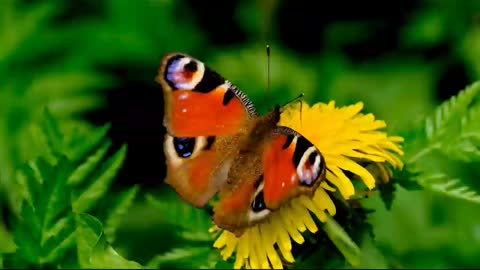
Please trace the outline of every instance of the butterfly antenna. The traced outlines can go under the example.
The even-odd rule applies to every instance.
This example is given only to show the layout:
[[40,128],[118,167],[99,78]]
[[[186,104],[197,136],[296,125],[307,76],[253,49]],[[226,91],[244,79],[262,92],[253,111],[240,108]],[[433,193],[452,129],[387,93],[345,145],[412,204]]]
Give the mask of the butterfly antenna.
[[266,46],[267,62],[267,90],[270,94],[270,46],[268,43]]
[[282,107],[283,108],[288,105],[295,102],[300,102],[300,123],[302,127],[302,115],[303,107],[303,103],[301,99],[303,98],[305,94],[303,92],[296,97],[289,101],[285,103]]
[[306,94],[302,93],[300,94],[296,97],[285,103],[282,107],[284,107],[290,104],[290,103],[297,102],[301,102],[301,100],[304,96]]

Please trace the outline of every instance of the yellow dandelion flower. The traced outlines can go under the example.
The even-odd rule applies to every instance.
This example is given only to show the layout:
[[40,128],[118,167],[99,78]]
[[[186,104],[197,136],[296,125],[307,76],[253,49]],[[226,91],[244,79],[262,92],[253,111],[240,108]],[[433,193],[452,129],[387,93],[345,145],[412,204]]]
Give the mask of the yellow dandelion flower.
[[302,233],[307,230],[313,233],[317,232],[318,228],[312,217],[312,212],[320,221],[325,222],[327,213],[331,216],[335,215],[336,209],[334,204],[328,193],[338,190],[343,197],[347,199],[356,193],[352,181],[345,175],[344,171],[348,171],[361,180],[369,189],[373,189],[377,182],[371,171],[360,165],[357,161],[369,161],[376,165],[382,181],[387,181],[390,177],[384,164],[389,163],[394,168],[402,169],[403,164],[397,155],[404,155],[398,144],[404,140],[400,137],[388,137],[386,133],[379,130],[386,127],[386,122],[377,119],[371,114],[362,114],[363,102],[344,107],[336,107],[333,101],[327,104],[317,103],[311,107],[304,102],[293,104],[285,109],[281,116],[280,125],[289,127],[299,132],[314,144],[321,152],[325,159],[327,167],[326,179],[317,190],[313,197],[302,196],[294,199],[272,214],[265,222],[247,229],[243,235],[238,237],[228,231],[215,227],[210,230],[217,237],[213,247],[220,249],[222,257],[225,261],[235,253],[236,259],[233,268],[273,268],[278,269],[283,267],[282,260],[293,264],[295,260],[292,254],[292,240],[299,244],[303,244],[304,240]]

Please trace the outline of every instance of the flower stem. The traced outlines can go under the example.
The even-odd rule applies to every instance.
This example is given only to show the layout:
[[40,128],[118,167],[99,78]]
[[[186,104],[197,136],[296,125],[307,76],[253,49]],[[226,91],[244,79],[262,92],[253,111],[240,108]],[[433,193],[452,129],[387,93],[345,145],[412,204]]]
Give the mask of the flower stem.
[[343,229],[331,216],[327,214],[327,219],[322,228],[326,232],[328,236],[343,255],[350,265],[354,268],[359,268],[361,264],[360,257],[361,259],[361,253],[360,249],[356,244]]

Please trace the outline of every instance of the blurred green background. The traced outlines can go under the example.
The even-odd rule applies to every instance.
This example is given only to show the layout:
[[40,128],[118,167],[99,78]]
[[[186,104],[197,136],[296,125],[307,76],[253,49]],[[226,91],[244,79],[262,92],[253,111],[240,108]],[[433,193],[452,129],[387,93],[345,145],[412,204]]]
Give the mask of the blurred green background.
[[[154,81],[162,55],[173,51],[187,53],[198,58],[230,80],[252,98],[260,112],[265,113],[277,103],[283,104],[303,92],[310,103],[334,101],[343,106],[363,100],[366,112],[373,112],[378,118],[386,120],[390,134],[405,135],[411,127],[438,105],[480,77],[480,0],[328,1],[283,1],[105,0],[49,1],[1,0],[0,5],[0,175],[3,221],[13,216],[16,197],[12,179],[19,164],[40,155],[29,125],[40,119],[42,107],[47,106],[64,125],[87,130],[110,122],[109,136],[116,150],[123,144],[129,145],[126,160],[108,196],[112,196],[134,185],[140,185],[141,191],[119,230],[114,245],[125,257],[143,263],[173,248],[185,245],[171,233],[177,228],[170,224],[176,215],[166,214],[145,201],[145,195],[149,194],[161,201],[179,201],[163,182],[165,167],[162,147],[164,130],[162,126],[163,104],[161,89]],[[398,188],[390,211],[375,197],[368,199],[365,206],[377,210],[368,217],[374,229],[376,245],[389,268],[471,268],[480,266],[480,205],[434,195],[427,191],[408,191]],[[478,161],[460,165],[431,157],[427,166],[439,167],[461,177],[473,189],[480,191]],[[267,60],[265,49],[267,42],[271,45],[270,89],[267,90]]]

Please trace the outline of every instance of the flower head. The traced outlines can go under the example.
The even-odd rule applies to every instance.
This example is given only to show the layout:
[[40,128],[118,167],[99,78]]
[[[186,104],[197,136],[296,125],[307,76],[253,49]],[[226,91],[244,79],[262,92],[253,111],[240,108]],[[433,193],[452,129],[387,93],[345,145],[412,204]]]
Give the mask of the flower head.
[[397,155],[404,154],[398,144],[404,140],[400,137],[388,137],[386,133],[379,130],[386,127],[386,122],[377,119],[371,114],[362,114],[363,103],[358,103],[350,106],[337,108],[333,101],[327,104],[317,103],[311,107],[304,102],[293,104],[285,109],[281,116],[280,125],[289,127],[299,132],[313,143],[325,158],[327,168],[326,179],[316,191],[313,197],[301,196],[292,200],[273,213],[265,222],[247,229],[243,235],[238,237],[228,231],[221,230],[215,227],[210,230],[218,236],[213,246],[220,249],[223,259],[227,259],[236,253],[235,268],[283,268],[282,260],[293,263],[294,258],[291,252],[292,248],[292,240],[301,245],[305,241],[301,233],[307,230],[314,233],[319,230],[312,217],[312,213],[323,223],[326,219],[326,214],[335,215],[336,209],[334,204],[328,193],[338,190],[341,195],[347,199],[355,194],[354,185],[344,172],[348,171],[361,180],[369,189],[373,189],[377,182],[374,175],[366,168],[359,164],[360,160],[372,162],[378,166],[383,181],[388,181],[389,175],[385,171],[385,166],[388,162],[392,167],[401,169],[403,165]]

